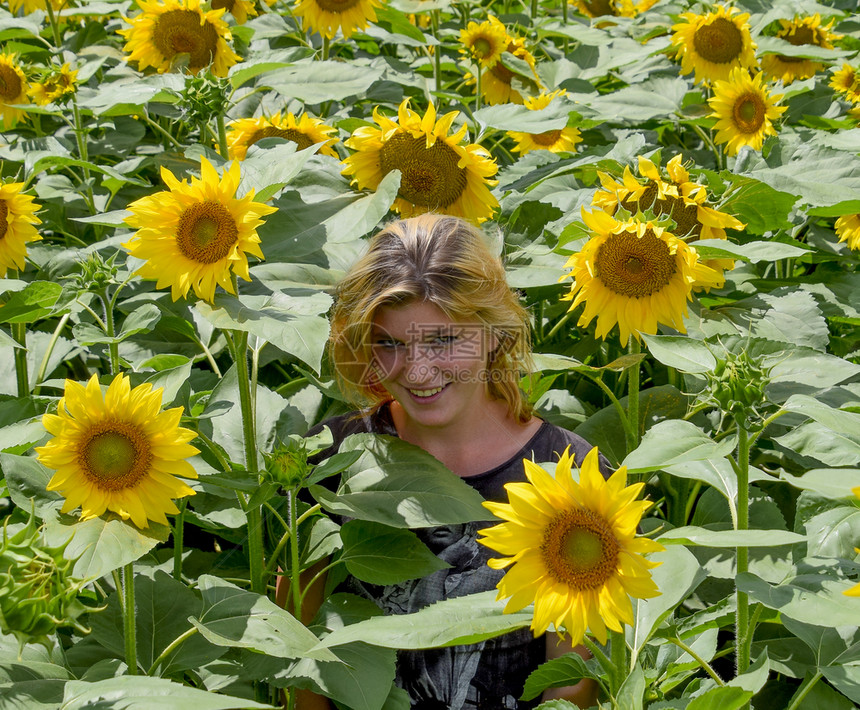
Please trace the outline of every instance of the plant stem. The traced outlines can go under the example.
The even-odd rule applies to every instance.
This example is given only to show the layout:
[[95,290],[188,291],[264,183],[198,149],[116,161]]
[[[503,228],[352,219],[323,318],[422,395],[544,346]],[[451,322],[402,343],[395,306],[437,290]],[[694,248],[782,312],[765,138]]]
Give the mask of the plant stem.
[[11,323],[12,338],[22,347],[14,349],[14,356],[17,386],[17,394],[20,399],[29,396],[30,392],[28,370],[26,336],[27,332],[25,323]]
[[806,696],[820,679],[822,676],[821,672],[816,674],[804,680],[801,686],[793,697],[790,705],[786,710],[796,710],[800,705]]
[[[114,305],[113,299],[108,299],[106,289],[99,294],[101,298],[105,312],[105,331],[107,336],[112,339],[115,338]],[[113,376],[117,375],[119,371],[118,343],[112,340],[109,344],[110,369]]]
[[534,24],[537,18],[538,12],[538,0],[531,0],[531,13],[532,24]]
[[[74,129],[79,156],[82,161],[88,162],[88,150],[86,140],[86,134],[76,97],[73,93],[71,103],[73,111]],[[82,166],[83,174],[86,186],[86,200],[92,214],[96,215],[96,210],[92,188],[90,171],[88,165]]]
[[[628,369],[628,418],[632,429],[633,439],[633,448],[638,447],[640,440],[639,406],[640,384],[640,362],[636,362],[633,366]],[[641,351],[641,345],[639,341],[631,335],[629,349],[631,355],[638,355]]]
[[569,310],[556,322],[550,330],[543,338],[540,342],[542,343],[547,341],[551,339],[565,323],[569,320],[572,314]]
[[43,380],[45,376],[50,357],[54,349],[59,338],[60,334],[70,318],[71,313],[67,313],[62,316],[54,330],[51,338],[41,361],[37,372],[34,379],[34,393],[38,394],[40,384]]
[[625,433],[626,444],[628,452],[635,448],[633,431],[628,417],[628,413],[624,408],[609,386],[604,383],[601,376],[596,376],[591,378],[603,391],[609,398],[613,405],[619,417]]
[[216,117],[217,134],[219,153],[226,161],[228,158],[228,149],[226,137],[226,132],[224,116],[223,112],[219,112]]
[[291,490],[288,494],[290,525],[291,573],[291,593],[293,600],[293,614],[295,618],[301,621],[302,617],[302,597],[300,585],[300,566],[298,533],[297,510],[297,499],[295,490]]
[[55,48],[60,49],[62,42],[59,30],[59,26],[51,2],[46,2],[45,6],[52,32]]
[[725,682],[719,677],[707,661],[697,654],[691,647],[686,644],[678,637],[668,639],[671,643],[675,644],[693,658],[708,674],[717,684],[719,686],[724,686]]
[[[441,69],[441,43],[433,46],[434,72],[434,83],[436,92],[440,92],[442,88]],[[430,12],[431,18],[432,32],[434,37],[438,42],[439,36],[439,32],[440,10],[434,10]]]
[[187,498],[182,498],[177,505],[179,511],[175,517],[173,529],[174,545],[174,567],[173,572],[174,578],[178,581],[182,581],[182,557],[184,549],[184,520],[187,502]]
[[330,39],[324,36],[322,42],[322,53],[321,57],[323,61],[328,60],[330,53]]
[[197,627],[192,626],[171,642],[161,653],[155,660],[147,672],[147,675],[153,675],[159,665],[185,641],[198,632]]
[[123,608],[125,651],[125,657],[129,674],[134,675],[138,674],[136,651],[135,598],[133,574],[133,562],[124,566],[123,595],[124,599]]
[[610,645],[611,661],[613,670],[612,695],[617,696],[618,692],[626,677],[628,671],[627,666],[628,662],[627,649],[624,632],[620,632],[610,631]]
[[[737,530],[749,530],[749,437],[745,426],[738,425],[738,445],[737,460],[738,496],[737,505],[738,519]],[[737,589],[736,629],[737,657],[737,671],[738,675],[745,673],[749,666],[749,652],[750,646],[746,640],[750,630],[749,625],[749,601],[747,593]],[[736,550],[737,560],[737,575],[747,573],[749,564],[748,548],[739,546]]]

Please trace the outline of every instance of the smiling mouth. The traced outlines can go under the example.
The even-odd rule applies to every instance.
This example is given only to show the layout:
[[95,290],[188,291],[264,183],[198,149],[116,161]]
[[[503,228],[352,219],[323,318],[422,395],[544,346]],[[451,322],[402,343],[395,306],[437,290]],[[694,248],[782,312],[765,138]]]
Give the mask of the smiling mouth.
[[430,389],[421,389],[423,390],[407,388],[410,394],[411,394],[415,397],[422,398],[429,398],[441,392],[448,384]]

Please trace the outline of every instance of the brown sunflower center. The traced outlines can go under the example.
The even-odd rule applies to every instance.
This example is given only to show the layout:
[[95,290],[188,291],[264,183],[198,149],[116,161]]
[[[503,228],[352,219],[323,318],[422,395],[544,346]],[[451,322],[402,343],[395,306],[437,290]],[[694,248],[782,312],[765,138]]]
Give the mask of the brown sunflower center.
[[171,61],[178,54],[189,54],[189,69],[197,70],[211,63],[215,55],[218,41],[218,34],[214,25],[207,21],[201,22],[201,16],[199,12],[183,9],[175,9],[159,15],[153,29],[153,41],[160,54]]
[[[809,45],[822,46],[818,36],[812,28],[805,26],[799,26],[793,30],[789,29],[777,35],[795,46]],[[806,61],[804,58],[784,55],[777,55],[782,62],[793,63],[798,63]]]
[[361,0],[316,0],[316,4],[321,10],[333,13],[343,13],[359,3]]
[[676,262],[667,244],[648,229],[642,237],[638,237],[635,233],[625,232],[618,234],[611,234],[599,248],[595,260],[596,275],[606,287],[618,294],[634,298],[647,297],[665,287],[676,272]]
[[612,0],[583,0],[583,4],[589,14],[594,17],[607,16],[617,16],[617,11]]
[[766,113],[766,106],[761,96],[755,93],[748,93],[739,97],[735,102],[733,108],[733,116],[736,129],[743,133],[755,133],[760,130],[765,121]]
[[22,86],[20,78],[13,68],[7,65],[0,63],[0,100],[7,102],[15,102],[22,92]]
[[0,241],[6,236],[8,229],[8,217],[9,209],[6,200],[0,200]]
[[552,131],[547,131],[537,134],[532,134],[532,138],[534,142],[540,145],[549,146],[554,145],[559,139],[561,135],[561,130],[550,130]]
[[147,437],[135,426],[127,422],[106,420],[95,425],[85,435],[85,440],[79,449],[78,462],[81,469],[90,481],[103,490],[119,490],[132,487],[149,472],[152,459],[152,455]]
[[182,212],[176,232],[176,244],[182,254],[192,261],[204,264],[214,263],[226,257],[238,239],[238,228],[232,215],[222,204],[212,201],[194,203]]
[[743,36],[739,28],[729,19],[718,17],[708,24],[702,26],[696,30],[693,40],[694,49],[699,56],[708,61],[719,64],[729,63],[739,58],[743,49]]
[[384,175],[395,169],[401,170],[402,174],[399,196],[417,206],[433,209],[449,207],[463,194],[467,186],[466,170],[457,166],[460,159],[456,151],[442,140],[437,140],[432,147],[426,148],[426,141],[423,136],[416,138],[406,132],[397,132],[380,149],[380,166]]
[[690,236],[698,238],[701,233],[702,225],[698,218],[698,208],[696,204],[688,204],[680,197],[668,195],[658,199],[658,191],[656,183],[650,181],[644,192],[637,201],[630,198],[621,201],[621,206],[633,214],[639,209],[651,209],[655,216],[666,215],[673,219],[678,226],[673,232],[678,236],[685,237]]
[[297,129],[289,128],[280,128],[273,126],[267,126],[251,134],[248,140],[248,146],[252,145],[264,138],[273,137],[280,137],[297,144],[300,151],[314,144],[309,137]]
[[575,589],[587,590],[600,588],[617,572],[620,547],[608,522],[597,513],[584,509],[574,509],[561,512],[547,525],[541,547],[542,558],[548,572],[553,578]]
[[211,8],[215,10],[223,8],[228,12],[232,12],[233,8],[235,4],[235,0],[212,0],[211,4]]

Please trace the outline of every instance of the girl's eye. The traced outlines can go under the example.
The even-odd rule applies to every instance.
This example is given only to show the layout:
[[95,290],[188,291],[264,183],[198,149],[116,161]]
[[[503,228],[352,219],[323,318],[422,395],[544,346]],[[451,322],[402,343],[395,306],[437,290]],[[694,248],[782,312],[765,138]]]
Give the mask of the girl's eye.
[[433,340],[433,345],[450,345],[457,341],[457,335],[437,335]]
[[398,341],[390,339],[380,339],[374,342],[374,346],[380,347],[386,349],[394,349],[403,344]]

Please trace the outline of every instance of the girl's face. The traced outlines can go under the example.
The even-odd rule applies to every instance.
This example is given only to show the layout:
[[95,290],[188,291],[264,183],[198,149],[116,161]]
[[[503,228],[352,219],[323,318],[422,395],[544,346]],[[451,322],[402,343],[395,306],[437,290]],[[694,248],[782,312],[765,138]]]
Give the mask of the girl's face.
[[453,321],[433,303],[415,301],[399,307],[382,307],[376,313],[371,332],[373,367],[381,384],[400,405],[413,424],[425,427],[440,427],[465,424],[480,414],[490,401],[487,386],[489,352],[496,346],[494,340],[487,332],[486,327],[476,322]]

